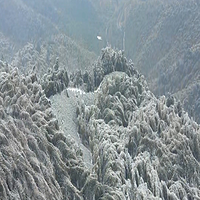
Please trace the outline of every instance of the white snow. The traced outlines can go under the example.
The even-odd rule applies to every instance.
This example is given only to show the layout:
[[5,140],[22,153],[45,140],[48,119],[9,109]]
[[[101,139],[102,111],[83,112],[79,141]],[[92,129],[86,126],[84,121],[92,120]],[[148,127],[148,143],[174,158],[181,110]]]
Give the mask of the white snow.
[[[80,137],[78,133],[78,129],[76,121],[77,121],[76,117],[76,113],[77,103],[80,99],[77,95],[85,95],[86,93],[80,89],[76,88],[67,88],[67,91],[64,90],[61,94],[57,94],[52,97],[51,98],[52,108],[59,122],[59,124],[63,131],[66,136],[70,136],[73,139],[77,146],[79,146],[83,153],[83,160],[86,164],[86,165],[90,170],[92,167],[92,155],[89,149],[83,145]],[[67,93],[68,91],[69,97],[68,98],[66,91]]]

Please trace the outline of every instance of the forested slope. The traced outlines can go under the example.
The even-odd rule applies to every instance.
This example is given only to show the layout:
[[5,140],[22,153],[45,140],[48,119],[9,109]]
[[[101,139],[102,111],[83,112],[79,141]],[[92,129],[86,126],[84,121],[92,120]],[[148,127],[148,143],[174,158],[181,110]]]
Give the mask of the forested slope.
[[[34,71],[28,75],[19,74],[18,69],[1,62],[0,83],[1,88],[0,99],[1,109],[0,130],[1,144],[0,149],[1,167],[0,199],[63,199],[111,199],[115,200],[130,199],[198,199],[200,195],[200,181],[199,177],[200,171],[200,136],[199,125],[193,120],[189,118],[188,113],[184,111],[180,103],[171,97],[167,98],[163,96],[157,99],[149,89],[145,78],[135,68],[132,62],[128,62],[121,51],[116,51],[106,47],[94,65],[94,73],[90,75],[92,88],[87,95],[94,95],[94,101],[84,102],[87,98],[82,98],[77,102],[78,94],[68,93],[67,89],[71,84],[66,71],[55,65],[41,83]],[[61,124],[67,119],[70,112],[72,116],[77,116],[75,123],[83,145],[92,152],[92,168],[88,167],[83,159],[84,149],[78,147],[70,136],[71,131]],[[58,95],[63,91],[65,96],[52,98],[58,110],[75,98],[77,109],[70,109],[58,121],[52,110],[51,101],[47,96]],[[46,93],[49,87],[56,93]],[[66,99],[68,95],[69,101],[60,102],[61,99]],[[85,94],[81,89],[79,97]],[[76,76],[79,80],[84,77]],[[80,87],[84,82],[79,81]]]
[[146,1],[138,0],[126,1],[115,13],[108,27],[108,31],[107,40],[114,46],[121,48],[125,47],[126,55],[133,60],[138,70],[143,73],[149,82],[151,90],[158,96],[164,94],[172,93],[178,100],[179,98],[189,113],[193,110],[193,117],[199,121],[199,95],[198,91],[199,79],[200,70],[199,55],[200,33],[200,6],[199,1],[195,0],[177,0],[173,1],[153,0]]
[[[29,72],[33,67],[37,67],[38,74],[43,75],[45,71],[47,72],[56,62],[56,58],[59,57],[60,66],[65,66],[70,71],[75,71],[79,69],[88,69],[91,64],[96,58],[96,54],[88,50],[87,42],[96,47],[98,52],[100,51],[98,44],[93,41],[97,41],[96,36],[96,31],[90,31],[93,36],[93,40],[88,39],[86,43],[85,35],[90,38],[92,36],[80,31],[85,27],[88,32],[89,30],[84,23],[91,23],[88,21],[81,18],[81,13],[72,5],[77,5],[78,8],[83,8],[76,3],[69,1],[34,1],[34,5],[31,1],[21,1],[9,0],[7,1],[0,1],[0,58],[6,62],[11,63],[25,72]],[[87,13],[87,2],[84,2],[85,7],[84,12]],[[73,16],[73,13],[80,14],[79,16]],[[79,25],[77,20],[82,20]],[[71,27],[72,32],[69,31]],[[73,39],[70,37],[74,36]]]

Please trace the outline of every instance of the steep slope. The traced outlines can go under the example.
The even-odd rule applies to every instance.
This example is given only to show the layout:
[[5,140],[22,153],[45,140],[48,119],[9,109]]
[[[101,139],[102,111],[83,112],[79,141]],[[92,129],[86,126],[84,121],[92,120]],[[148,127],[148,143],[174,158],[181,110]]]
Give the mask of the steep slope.
[[[159,100],[151,93],[143,76],[134,69],[131,75],[121,72],[112,72],[105,76],[98,89],[98,95],[94,105],[90,106],[86,106],[83,102],[79,108],[78,114],[79,124],[79,132],[84,140],[88,141],[93,155],[94,171],[97,175],[99,181],[115,191],[105,190],[106,199],[198,199],[200,196],[200,181],[199,177],[200,169],[200,147],[199,149],[200,136],[199,125],[188,117],[188,113],[184,111],[179,102],[175,101],[172,97],[167,98],[163,95]],[[109,62],[113,55],[117,53],[110,49],[106,49],[103,53],[103,60],[98,62],[106,65],[98,65],[99,68],[110,68]],[[121,63],[121,70],[130,67],[129,63]],[[117,69],[115,64],[112,69]]]
[[32,9],[24,4],[23,1],[19,0],[9,0],[5,1],[1,0],[0,3],[0,31],[5,35],[10,38],[12,38],[12,40],[18,44],[22,44],[22,45],[32,40],[37,40],[40,38],[45,38],[49,33],[53,34],[57,33],[56,27],[47,19],[41,15],[37,13]]
[[52,200],[83,199],[83,195],[88,199],[90,184],[94,179],[86,168],[82,158],[82,153],[79,147],[76,147],[71,139],[66,137],[60,129],[57,120],[52,113],[50,101],[46,97],[43,92],[41,87],[38,83],[35,74],[29,74],[29,76],[18,75],[18,68],[13,68],[1,62],[0,81],[0,170],[0,200],[17,199],[34,199],[43,200],[47,199]]
[[97,41],[96,36],[101,29],[102,25],[104,22],[100,20],[95,8],[91,2],[87,0],[55,0],[47,1],[45,0],[41,1],[37,0],[33,2],[34,1],[28,0],[22,0],[25,5],[30,8],[36,13],[42,16],[47,19],[63,34],[65,34],[83,45],[85,48],[99,53],[100,49],[99,49]]
[[[198,48],[200,41],[200,28],[199,24],[200,14],[200,6],[199,1],[195,0],[177,0],[173,1],[155,0],[146,1],[138,0],[134,0],[132,1],[126,1],[115,13],[108,27],[107,39],[111,44],[120,48],[125,48],[127,56],[133,60],[137,69],[145,75],[150,85],[151,90],[157,95],[167,95],[168,92],[172,93],[176,98],[180,98],[186,110],[190,113],[192,108],[196,120],[199,120],[199,113],[198,102],[199,96],[195,89],[198,85],[198,79],[200,71],[200,65],[198,57]],[[192,91],[188,91],[190,87]]]
[[2,33],[0,31],[0,59],[4,61],[11,62],[12,59],[14,54],[16,53],[18,49],[14,42],[8,37],[7,37]]
[[[80,5],[72,1],[34,1],[34,4],[32,1],[14,0],[9,0],[7,1],[0,1],[0,48],[0,57],[7,62],[11,63],[17,67],[22,68],[24,73],[30,70],[25,68],[30,68],[33,66],[40,67],[43,75],[49,66],[52,67],[56,61],[56,57],[59,57],[61,66],[67,66],[67,70],[74,69],[83,69],[91,64],[91,59],[96,58],[95,54],[88,51],[89,46],[91,50],[96,49],[98,53],[100,50],[96,37],[98,31],[94,27],[99,27],[93,11],[92,7],[89,2],[85,1]],[[92,19],[97,25],[91,26],[95,23],[85,19]],[[84,16],[89,10],[91,15]],[[70,38],[74,37],[76,42]],[[87,30],[87,33],[86,33],[82,30]],[[79,12],[83,9],[82,13]]]
[[[158,100],[149,89],[146,80],[134,67],[133,63],[127,61],[122,51],[115,51],[110,48],[102,49],[102,53],[94,65],[94,72],[91,76],[95,91],[85,94],[82,90],[75,88],[68,88],[68,80],[65,70],[60,70],[55,65],[49,81],[47,77],[42,81],[51,83],[52,89],[61,94],[50,93],[50,101],[45,94],[47,84],[40,85],[34,72],[27,75],[19,75],[18,70],[1,62],[0,81],[0,175],[0,199],[39,199],[43,200],[48,199],[64,200],[71,199],[79,200],[88,199],[104,200],[109,199],[113,200],[148,199],[200,199],[200,132],[199,125],[193,120],[189,118],[187,113],[175,99],[171,97],[167,98],[163,96]],[[88,161],[87,152],[92,152],[92,165],[87,165]],[[77,129],[80,137],[77,135]]]
[[79,45],[69,37],[63,34],[57,34],[51,36],[44,40],[32,43],[27,43],[23,48],[19,49],[17,53],[13,56],[11,64],[19,68],[22,73],[27,73],[33,69],[31,68],[35,68],[37,74],[40,78],[45,74],[52,69],[56,62],[59,62],[59,67],[66,69],[70,73],[74,72],[79,69],[80,70],[90,70],[92,64],[96,58],[96,55],[93,53],[88,51]]
[[191,48],[176,62],[171,66],[167,69],[160,72],[160,76],[152,82],[152,87],[154,88],[154,92],[157,94],[166,94],[169,92],[182,102],[183,105],[190,115],[195,121],[200,122],[200,117],[199,113],[200,109],[199,104],[200,92],[199,94],[200,74],[200,52],[199,45],[196,45]]
[[[171,0],[167,1],[161,0],[135,0],[129,1],[113,0],[109,1],[101,0],[92,1],[88,0],[61,0],[57,1],[53,0],[49,1],[23,1],[10,0],[8,1],[0,1],[0,31],[2,32],[1,43],[7,43],[10,45],[2,45],[0,52],[0,56],[3,55],[4,59],[9,62],[14,55],[13,65],[25,68],[31,65],[40,66],[43,75],[49,66],[53,66],[56,61],[56,57],[60,57],[60,66],[65,67],[71,73],[73,69],[92,69],[89,67],[95,55],[84,49],[99,53],[100,49],[108,43],[120,49],[125,49],[127,56],[132,59],[140,72],[145,75],[150,85],[151,90],[158,96],[163,94],[172,93],[174,97],[179,98],[190,115],[200,122],[199,109],[199,96],[196,88],[198,88],[199,65],[199,61],[194,54],[198,54],[196,48],[200,43],[200,28],[199,24],[200,14],[200,5],[198,0]],[[100,34],[104,40],[98,41],[96,36]],[[70,39],[66,36],[73,38],[76,42],[76,44]],[[34,44],[34,49],[26,42]],[[27,49],[33,49],[27,54],[26,53]],[[180,70],[183,64],[185,70]],[[195,67],[197,70],[190,70]]]
[[[167,68],[180,58],[179,57],[191,47],[199,43],[199,2],[195,0],[191,1],[187,0],[182,1],[178,0],[173,1],[153,0],[148,1],[136,0],[132,0],[124,3],[116,12],[111,23],[111,38],[108,38],[113,45],[116,45],[118,40],[122,40],[118,34],[118,36],[113,34],[116,29],[121,29],[121,31],[125,31],[125,44],[127,56],[133,59],[138,68],[147,76],[150,71],[156,66]],[[122,48],[122,46],[117,46],[118,48]]]

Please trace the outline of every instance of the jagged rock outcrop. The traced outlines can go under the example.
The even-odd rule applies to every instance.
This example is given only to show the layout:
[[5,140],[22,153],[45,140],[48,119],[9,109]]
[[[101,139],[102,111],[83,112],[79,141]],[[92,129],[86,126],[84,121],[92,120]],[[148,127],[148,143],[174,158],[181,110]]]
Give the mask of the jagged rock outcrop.
[[[95,104],[91,106],[85,106],[83,102],[77,109],[79,128],[79,132],[81,136],[87,143],[92,152],[93,158],[94,169],[93,173],[97,174],[97,178],[100,183],[111,189],[104,192],[105,199],[198,199],[200,196],[200,175],[200,150],[199,146],[200,140],[200,134],[199,125],[194,121],[188,117],[188,113],[182,108],[181,103],[172,97],[167,98],[163,96],[158,99],[151,93],[143,76],[136,71],[130,76],[123,72],[113,72],[105,76],[97,90],[97,98]],[[98,68],[103,68],[103,61]]]

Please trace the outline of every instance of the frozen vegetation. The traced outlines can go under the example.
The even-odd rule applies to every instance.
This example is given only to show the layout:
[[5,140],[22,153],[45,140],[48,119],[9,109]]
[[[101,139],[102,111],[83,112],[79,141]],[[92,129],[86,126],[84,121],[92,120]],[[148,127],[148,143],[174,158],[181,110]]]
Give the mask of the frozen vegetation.
[[[114,46],[125,49],[127,57],[131,58],[135,64],[136,68],[143,74],[144,74],[149,83],[149,87],[154,94],[158,96],[172,94],[178,99],[180,99],[185,109],[194,119],[200,123],[199,110],[199,89],[200,63],[199,59],[200,29],[200,0],[133,0],[131,1],[124,1],[114,13],[114,15],[108,24],[106,39]],[[122,40],[124,37],[124,46]]]
[[[150,90],[144,77],[135,68],[132,62],[127,60],[122,51],[116,51],[110,48],[105,48],[93,66],[93,72],[78,72],[69,76],[65,70],[56,65],[40,80],[33,69],[27,76],[19,72],[20,70],[0,61],[0,173],[0,199],[5,200],[11,199],[66,200],[100,200],[164,199],[173,200],[200,199],[200,135],[199,124],[189,117],[179,101],[172,96],[156,98]],[[44,92],[51,84],[53,93]]]
[[[143,76],[134,69],[131,76],[123,72],[113,72],[103,78],[98,90],[98,95],[94,105],[88,107],[81,103],[78,114],[79,126],[79,132],[82,137],[88,141],[93,155],[94,171],[97,175],[98,181],[110,187],[111,191],[106,190],[107,199],[198,199],[200,195],[200,175],[200,165],[199,160],[200,150],[199,146],[200,142],[200,136],[199,125],[194,121],[188,117],[188,113],[184,111],[179,102],[172,97],[167,98],[163,96],[157,99],[148,88],[147,84]],[[108,63],[116,53],[110,49],[105,49],[103,63]],[[123,62],[124,57],[119,62],[123,70],[129,67],[130,64]],[[115,68],[115,64],[111,65]]]
[[[27,73],[35,66],[37,75],[40,79],[55,63],[58,56],[60,68],[66,69],[68,74],[75,73],[80,69],[83,73],[92,71],[91,65],[97,57],[101,49],[108,44],[119,49],[124,49],[128,58],[133,60],[137,69],[140,73],[144,74],[149,84],[150,90],[158,97],[162,95],[168,96],[168,92],[181,101],[184,108],[194,120],[200,123],[199,87],[200,65],[199,58],[200,30],[200,5],[199,0],[133,0],[129,1],[117,0],[42,0],[18,0],[0,0],[0,59],[9,63],[16,67],[20,68],[20,72]],[[101,35],[102,41],[98,41],[96,36]],[[93,84],[89,84],[87,90],[90,91]]]
[[48,199],[82,199],[88,187],[88,183],[93,177],[83,163],[82,153],[79,147],[75,145],[73,140],[65,136],[58,125],[58,121],[53,114],[50,101],[46,96],[34,73],[27,76],[19,75],[17,68],[13,68],[1,62],[0,83],[1,92],[0,93],[0,150],[0,199],[4,200],[11,199],[36,199],[41,200]]
[[[113,0],[0,0],[0,200],[142,200],[146,199],[165,200],[200,200],[200,47],[200,0],[133,0],[129,1]],[[97,34],[101,37],[101,41],[97,40]],[[101,50],[106,45],[110,46]]]

